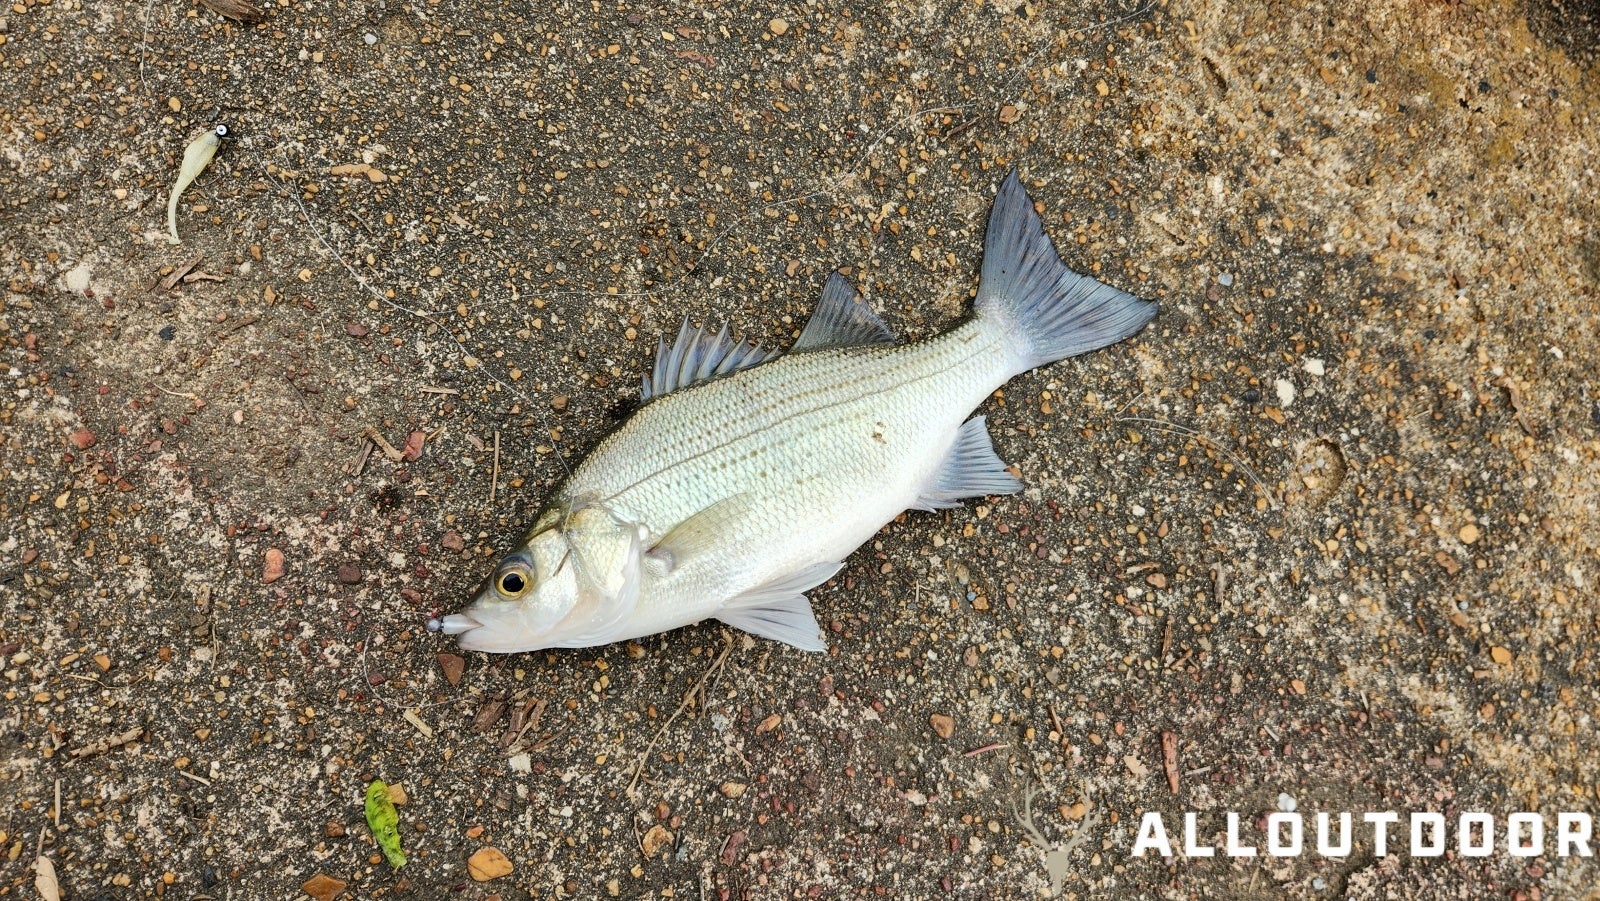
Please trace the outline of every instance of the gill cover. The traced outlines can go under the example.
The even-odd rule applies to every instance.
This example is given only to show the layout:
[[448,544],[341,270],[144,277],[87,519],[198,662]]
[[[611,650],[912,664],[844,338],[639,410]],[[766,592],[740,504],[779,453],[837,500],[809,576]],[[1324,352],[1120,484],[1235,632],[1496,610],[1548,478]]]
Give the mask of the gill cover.
[[505,556],[476,598],[461,613],[430,622],[429,628],[458,636],[462,649],[504,653],[556,647],[582,647],[614,641],[638,602],[644,530],[623,520],[603,505],[585,504],[555,508],[542,515],[520,547]]

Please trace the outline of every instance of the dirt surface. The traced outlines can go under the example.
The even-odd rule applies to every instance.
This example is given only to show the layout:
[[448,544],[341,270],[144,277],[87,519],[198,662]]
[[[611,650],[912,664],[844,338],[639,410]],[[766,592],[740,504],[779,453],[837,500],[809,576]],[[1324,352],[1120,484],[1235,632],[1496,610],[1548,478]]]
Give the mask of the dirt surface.
[[[1597,77],[1593,4],[1164,2],[1148,4],[750,4],[270,2],[253,26],[191,4],[19,0],[0,13],[0,359],[8,373],[0,410],[0,897],[34,897],[34,855],[52,860],[65,898],[538,898],[1041,897],[1098,898],[1597,898],[1600,866],[1574,856],[1378,857],[1364,832],[1351,857],[1131,857],[1141,815],[1157,809],[1175,833],[1190,810],[1219,843],[1227,810],[1253,823],[1270,811],[1471,811],[1600,811],[1595,579],[1600,578],[1600,237],[1596,233]],[[814,599],[833,647],[812,656],[705,624],[624,646],[466,660],[451,685],[452,644],[420,626],[465,601],[564,470],[627,412],[659,335],[687,316],[784,345],[799,331],[827,272],[842,266],[902,337],[934,335],[967,310],[992,192],[1018,166],[1069,263],[1163,304],[1137,340],[1015,380],[983,410],[1027,492],[890,524]],[[180,248],[165,241],[166,202],[186,143],[219,122],[234,136],[179,204]],[[402,870],[382,862],[360,806],[370,779],[401,785]],[[478,883],[467,864],[484,847],[502,851],[511,873]],[[367,429],[412,454],[395,461],[367,446]]]

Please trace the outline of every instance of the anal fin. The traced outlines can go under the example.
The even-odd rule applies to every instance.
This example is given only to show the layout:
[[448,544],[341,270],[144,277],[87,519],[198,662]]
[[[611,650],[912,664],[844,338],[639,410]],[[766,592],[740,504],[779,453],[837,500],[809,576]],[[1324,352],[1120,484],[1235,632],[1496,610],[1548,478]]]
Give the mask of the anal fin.
[[841,569],[844,564],[837,562],[825,562],[810,566],[733,598],[716,617],[722,622],[758,636],[782,642],[804,651],[819,652],[826,650],[826,644],[820,636],[820,630],[809,601],[804,592],[826,581]]
[[999,459],[993,448],[984,416],[979,415],[965,422],[958,431],[956,439],[935,476],[909,508],[929,511],[957,507],[963,499],[993,495],[1018,493],[1022,488],[1022,483],[1008,472],[1004,462]]

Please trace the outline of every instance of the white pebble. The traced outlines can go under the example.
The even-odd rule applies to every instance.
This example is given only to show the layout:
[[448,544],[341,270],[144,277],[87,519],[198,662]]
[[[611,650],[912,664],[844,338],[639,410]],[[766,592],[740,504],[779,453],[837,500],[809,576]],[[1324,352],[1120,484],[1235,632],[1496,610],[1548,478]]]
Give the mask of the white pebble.
[[368,32],[363,35],[363,41],[369,46],[375,45],[378,41],[377,37],[374,33]]
[[1293,383],[1285,379],[1277,379],[1274,384],[1275,390],[1280,403],[1281,407],[1286,408],[1292,405],[1297,395],[1297,390]]
[[1324,360],[1317,358],[1307,358],[1302,367],[1306,372],[1314,376],[1323,376],[1326,370]]
[[1217,283],[1224,287],[1231,287],[1234,282],[1234,277],[1232,273],[1224,272],[1217,276]]
[[1297,803],[1295,799],[1287,793],[1280,793],[1277,800],[1278,809],[1283,812],[1291,812],[1295,811],[1297,807]]

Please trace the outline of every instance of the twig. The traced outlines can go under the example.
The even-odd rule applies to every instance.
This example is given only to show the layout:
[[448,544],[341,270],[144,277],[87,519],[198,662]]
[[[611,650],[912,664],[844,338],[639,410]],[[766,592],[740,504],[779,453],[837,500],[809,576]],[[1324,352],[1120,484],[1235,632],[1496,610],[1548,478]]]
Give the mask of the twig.
[[391,462],[400,462],[405,455],[391,444],[374,428],[369,426],[363,429],[362,434],[380,449],[386,458]]
[[500,432],[497,428],[494,432],[493,449],[493,460],[491,480],[490,500],[491,504],[495,500],[500,464]]
[[626,790],[626,795],[631,799],[637,798],[636,787],[642,775],[649,756],[662,736],[685,711],[712,675],[721,669],[730,655],[734,645],[732,631],[724,633],[725,645],[723,650],[685,695],[680,705],[650,740],[635,762],[634,771]]
[[458,396],[462,393],[459,390],[451,388],[430,386],[424,386],[419,389],[422,393],[446,395]]
[[145,63],[149,38],[149,19],[154,0],[147,0],[143,15],[140,48],[139,73],[141,90],[147,90],[145,75]]
[[119,734],[72,751],[70,756],[75,759],[82,759],[100,754],[135,741],[144,734],[145,728],[141,725],[129,729]]
[[208,787],[212,787],[212,781],[208,779],[183,770],[177,770],[178,775],[191,780]]
[[1009,747],[1008,743],[996,742],[987,745],[965,751],[963,756],[968,758]]
[[158,384],[150,383],[155,388],[170,396],[185,398],[198,403],[203,403],[203,400],[197,395],[191,392],[179,392],[168,389]]
[[1275,510],[1279,505],[1252,469],[1240,457],[1203,434],[1189,427],[1167,421],[1144,417],[1130,416],[1117,417],[1117,422],[1137,422],[1147,424],[1159,431],[1183,435],[1193,438],[1223,454],[1246,474],[1259,492],[1268,502]]

